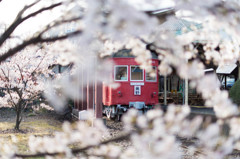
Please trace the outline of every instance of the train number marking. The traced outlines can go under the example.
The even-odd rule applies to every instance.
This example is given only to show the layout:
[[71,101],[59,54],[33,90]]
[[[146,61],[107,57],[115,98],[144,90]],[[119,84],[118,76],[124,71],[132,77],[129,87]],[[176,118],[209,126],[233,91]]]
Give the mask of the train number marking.
[[134,95],[141,95],[141,86],[134,86]]
[[133,86],[143,86],[145,84],[143,83],[137,83],[131,82],[130,85]]

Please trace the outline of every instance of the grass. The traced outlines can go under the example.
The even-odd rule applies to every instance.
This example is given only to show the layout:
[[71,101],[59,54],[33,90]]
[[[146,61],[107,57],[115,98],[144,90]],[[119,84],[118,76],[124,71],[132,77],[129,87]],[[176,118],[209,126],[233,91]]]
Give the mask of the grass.
[[[4,122],[0,122],[0,131],[2,131],[5,133],[0,133],[0,139],[5,143],[15,144],[17,146],[19,154],[20,153],[29,153],[28,140],[31,135],[38,136],[43,136],[45,135],[50,136],[54,134],[54,132],[59,131],[61,131],[61,122],[58,121],[51,118],[52,119],[44,118],[46,119],[39,118],[41,119],[32,117],[31,118],[27,120],[22,122],[20,125],[20,129],[24,131],[23,132],[17,133],[13,131],[12,130],[15,124],[14,121]],[[18,142],[17,143],[13,143],[12,138],[12,136],[15,136]]]
[[34,129],[35,131],[42,132],[56,131],[60,131],[61,129],[61,124],[59,121],[59,125],[53,123],[46,120],[40,119],[38,120],[27,122],[22,123],[22,125],[21,125],[23,129]]
[[14,127],[14,123],[6,122],[0,122],[0,130],[4,130],[11,129]]

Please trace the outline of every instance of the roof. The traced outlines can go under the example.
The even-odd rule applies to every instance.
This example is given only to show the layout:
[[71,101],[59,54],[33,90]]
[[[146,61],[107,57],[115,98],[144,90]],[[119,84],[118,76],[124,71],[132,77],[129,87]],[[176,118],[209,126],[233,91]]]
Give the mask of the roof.
[[196,27],[197,29],[201,29],[202,28],[202,24],[201,23],[197,23],[192,21],[188,21],[183,19],[177,18],[174,17],[169,19],[161,25],[160,26],[160,31],[169,31],[175,33],[176,35],[180,35],[184,33],[182,31],[185,27],[187,30],[185,31],[189,32],[194,30],[192,28],[193,26]]
[[[112,57],[115,58],[130,58],[128,57],[132,58],[130,57],[134,58],[135,56],[131,54],[131,50],[129,49],[124,49],[120,50],[112,54]],[[155,53],[151,52],[152,56],[152,59],[158,59],[158,57]]]
[[229,64],[227,65],[223,65],[218,67],[216,71],[217,74],[231,74],[232,72],[237,66],[236,64]]
[[172,0],[159,0],[149,1],[151,2],[144,0],[125,0],[125,2],[126,2],[131,6],[138,10],[143,11],[148,11],[165,10],[167,8],[173,8],[175,6],[175,2]]
[[[187,32],[193,31],[192,26],[194,26],[198,29],[200,29],[202,28],[202,24],[177,18],[174,17],[167,20],[167,21],[160,25],[160,31],[170,31],[175,33],[175,35],[179,35],[183,34],[182,32],[183,28],[186,28],[187,30]],[[135,56],[131,54],[131,50],[129,49],[122,49],[112,54],[112,57],[115,58],[127,58],[132,57],[134,58]],[[153,60],[154,59],[158,59],[158,55],[152,52],[151,52]],[[172,7],[171,9],[168,10],[172,10]],[[155,13],[158,14],[160,13]]]

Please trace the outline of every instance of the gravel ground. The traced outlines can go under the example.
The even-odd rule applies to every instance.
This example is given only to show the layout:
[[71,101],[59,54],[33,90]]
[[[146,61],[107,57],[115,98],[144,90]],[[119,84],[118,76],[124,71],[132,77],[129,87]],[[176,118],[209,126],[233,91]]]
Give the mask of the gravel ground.
[[123,129],[123,123],[121,122],[116,122],[112,120],[110,120],[106,118],[103,119],[106,120],[106,125],[110,133],[111,138],[112,137],[115,137],[119,135],[119,133],[120,135]]
[[[117,137],[118,136],[122,134],[123,132],[123,122],[121,122],[110,120],[104,117],[104,118],[102,119],[106,121],[106,125],[109,131],[110,136],[109,138]],[[116,142],[116,144],[122,146],[124,150],[128,148],[130,145],[131,147],[131,142],[127,140],[121,140],[123,141]]]
[[[109,131],[110,135],[109,139],[110,138],[111,138],[119,136],[121,133],[122,135],[123,129],[123,122],[119,122],[111,120],[108,119],[104,117],[103,119],[106,121],[106,125]],[[183,152],[185,154],[182,157],[182,159],[195,159],[199,158],[197,156],[193,156],[188,153],[187,151],[187,147],[185,146],[182,147],[181,146],[179,151]],[[124,141],[116,142],[116,144],[123,147],[123,150],[125,150],[130,146],[133,144],[128,140],[122,140]],[[182,139],[185,143],[189,143],[189,141],[187,140],[184,141],[182,138],[181,141]]]

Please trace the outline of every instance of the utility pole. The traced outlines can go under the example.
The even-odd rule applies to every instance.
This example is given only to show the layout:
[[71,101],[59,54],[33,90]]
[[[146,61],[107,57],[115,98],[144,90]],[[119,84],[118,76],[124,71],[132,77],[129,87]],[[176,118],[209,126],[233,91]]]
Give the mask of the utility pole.
[[167,105],[167,76],[164,76],[164,105]]
[[185,105],[188,105],[188,79],[186,77],[185,82]]

